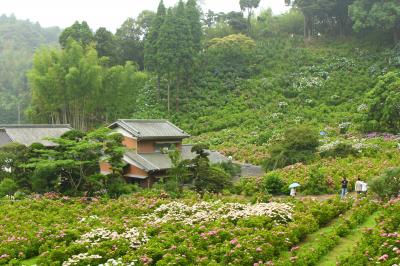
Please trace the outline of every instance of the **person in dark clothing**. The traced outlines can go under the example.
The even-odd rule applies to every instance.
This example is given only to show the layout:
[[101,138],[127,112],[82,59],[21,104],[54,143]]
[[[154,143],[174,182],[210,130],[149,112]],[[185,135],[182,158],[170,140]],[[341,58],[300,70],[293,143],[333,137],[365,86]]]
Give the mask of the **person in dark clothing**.
[[348,179],[347,181],[346,177],[344,177],[341,182],[341,198],[344,198],[347,193],[348,185]]

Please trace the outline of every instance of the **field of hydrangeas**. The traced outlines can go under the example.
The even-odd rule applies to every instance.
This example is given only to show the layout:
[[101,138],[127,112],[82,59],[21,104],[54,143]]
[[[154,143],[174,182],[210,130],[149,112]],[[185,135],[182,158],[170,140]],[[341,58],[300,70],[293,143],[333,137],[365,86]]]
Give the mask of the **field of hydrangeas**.
[[[187,194],[183,199],[173,200],[163,193],[154,191],[139,193],[116,200],[104,199],[70,198],[52,194],[48,194],[18,201],[4,200],[0,203],[0,264],[19,265],[136,265],[270,265],[284,253],[296,246],[309,235],[354,207],[354,200],[330,199],[326,201],[281,199],[276,201],[252,203],[243,196],[218,196],[210,195],[201,200],[194,194]],[[29,264],[24,263],[29,259]]]

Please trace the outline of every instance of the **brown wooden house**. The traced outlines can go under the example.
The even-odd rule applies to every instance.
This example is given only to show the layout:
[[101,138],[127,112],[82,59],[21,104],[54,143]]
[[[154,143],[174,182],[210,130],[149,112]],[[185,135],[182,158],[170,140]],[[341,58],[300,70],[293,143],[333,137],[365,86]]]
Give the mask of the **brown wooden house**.
[[[123,159],[126,164],[123,175],[128,182],[135,182],[144,187],[149,187],[161,177],[165,176],[168,169],[173,166],[169,157],[164,151],[167,149],[175,148],[181,150],[182,159],[193,159],[196,155],[191,152],[192,145],[183,145],[182,140],[191,136],[173,124],[166,120],[119,120],[109,126],[112,130],[123,135],[124,139],[123,143],[127,150],[124,155]],[[219,163],[228,161],[229,160],[218,152],[209,151],[209,156],[211,163]],[[110,164],[103,162],[99,165],[103,174],[110,174]]]

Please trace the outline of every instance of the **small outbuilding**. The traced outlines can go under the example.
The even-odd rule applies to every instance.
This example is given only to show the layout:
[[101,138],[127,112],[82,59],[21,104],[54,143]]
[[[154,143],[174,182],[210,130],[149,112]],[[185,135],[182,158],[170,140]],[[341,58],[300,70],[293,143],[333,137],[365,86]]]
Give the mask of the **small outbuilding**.
[[70,125],[65,125],[33,124],[28,124],[14,125],[8,124],[10,125],[0,125],[0,147],[1,147],[13,142],[22,144],[28,146],[34,143],[40,143],[47,147],[51,147],[56,145],[56,144],[47,139],[49,138],[56,138],[73,129]]

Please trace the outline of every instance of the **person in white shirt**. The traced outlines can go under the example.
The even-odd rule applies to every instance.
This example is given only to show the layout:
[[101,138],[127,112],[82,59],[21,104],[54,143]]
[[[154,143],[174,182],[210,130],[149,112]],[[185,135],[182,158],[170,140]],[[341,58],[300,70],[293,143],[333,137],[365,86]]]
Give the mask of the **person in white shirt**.
[[295,197],[296,193],[296,189],[295,188],[291,188],[290,192],[290,196]]
[[362,182],[362,189],[361,190],[363,194],[366,194],[368,189],[368,184],[366,182]]
[[355,191],[357,194],[361,194],[362,192],[362,185],[363,183],[359,177],[355,183]]

